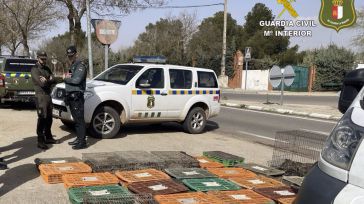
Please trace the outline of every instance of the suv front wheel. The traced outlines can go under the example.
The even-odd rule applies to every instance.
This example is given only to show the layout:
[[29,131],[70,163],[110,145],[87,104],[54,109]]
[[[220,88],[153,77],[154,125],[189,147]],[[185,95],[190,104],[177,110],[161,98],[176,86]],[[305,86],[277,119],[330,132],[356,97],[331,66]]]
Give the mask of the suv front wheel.
[[205,110],[199,107],[196,107],[189,111],[189,112],[186,117],[184,122],[183,125],[185,131],[191,134],[197,134],[201,133],[204,129],[206,125],[206,115]]
[[118,113],[114,108],[107,106],[102,106],[97,109],[94,114],[89,128],[92,136],[97,138],[108,139],[115,137],[118,133],[120,129],[121,125],[120,118]]

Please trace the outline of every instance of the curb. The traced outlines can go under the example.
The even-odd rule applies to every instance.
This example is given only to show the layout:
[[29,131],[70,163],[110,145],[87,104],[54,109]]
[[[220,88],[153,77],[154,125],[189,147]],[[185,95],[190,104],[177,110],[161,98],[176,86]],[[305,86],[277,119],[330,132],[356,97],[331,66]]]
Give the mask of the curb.
[[286,109],[272,108],[263,107],[259,106],[242,104],[230,103],[221,103],[221,107],[222,106],[237,108],[252,110],[275,113],[292,115],[308,117],[321,119],[337,121],[340,120],[341,117],[331,115],[316,113],[303,112]]

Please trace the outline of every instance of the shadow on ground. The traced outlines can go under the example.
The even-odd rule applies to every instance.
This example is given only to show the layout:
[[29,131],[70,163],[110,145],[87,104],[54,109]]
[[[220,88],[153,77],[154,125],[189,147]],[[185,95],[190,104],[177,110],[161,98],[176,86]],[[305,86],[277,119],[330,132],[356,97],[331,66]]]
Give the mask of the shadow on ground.
[[39,177],[39,173],[36,169],[34,164],[23,164],[7,170],[6,170],[4,174],[0,176],[0,185],[2,185],[0,188],[0,197],[6,194],[16,188],[27,182],[36,178]]
[[22,139],[24,140],[17,141],[7,146],[1,147],[0,148],[0,153],[3,152],[11,151],[12,150],[16,150],[15,152],[9,155],[3,154],[0,156],[5,159],[5,163],[8,164],[14,163],[22,160],[32,156],[41,152],[43,151],[37,147],[37,137],[35,136],[31,136],[33,137],[29,137]]

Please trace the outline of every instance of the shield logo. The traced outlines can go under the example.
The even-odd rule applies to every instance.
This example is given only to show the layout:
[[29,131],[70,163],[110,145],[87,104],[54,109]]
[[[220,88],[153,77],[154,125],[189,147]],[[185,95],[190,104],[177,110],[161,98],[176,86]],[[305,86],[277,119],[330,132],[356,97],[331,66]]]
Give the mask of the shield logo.
[[342,29],[345,28],[349,27],[356,23],[356,13],[354,5],[354,0],[321,0],[321,4],[320,15],[319,19],[321,24],[326,27],[334,29],[338,32]]
[[153,96],[148,96],[147,101],[147,107],[151,109],[152,108],[155,106],[155,97]]

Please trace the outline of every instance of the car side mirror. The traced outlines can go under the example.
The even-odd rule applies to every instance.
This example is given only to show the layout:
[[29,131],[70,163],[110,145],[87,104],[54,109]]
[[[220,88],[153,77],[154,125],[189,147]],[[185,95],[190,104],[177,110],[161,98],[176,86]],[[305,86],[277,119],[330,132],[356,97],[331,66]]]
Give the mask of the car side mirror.
[[344,80],[338,104],[338,108],[340,112],[344,114],[356,97],[362,88],[364,84],[364,69],[357,69],[347,73],[344,79]]
[[145,88],[149,88],[151,85],[148,80],[144,79],[141,79],[138,85],[140,87]]

